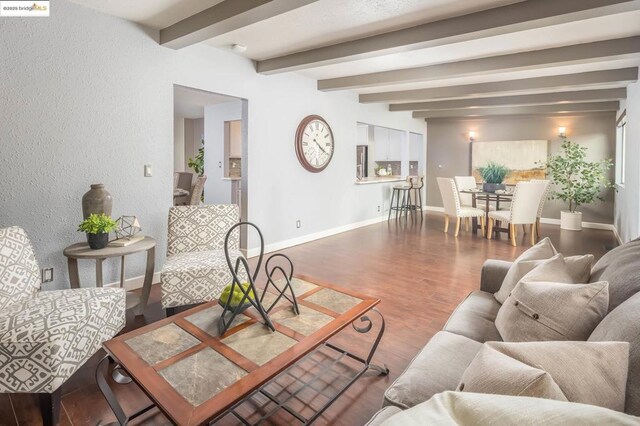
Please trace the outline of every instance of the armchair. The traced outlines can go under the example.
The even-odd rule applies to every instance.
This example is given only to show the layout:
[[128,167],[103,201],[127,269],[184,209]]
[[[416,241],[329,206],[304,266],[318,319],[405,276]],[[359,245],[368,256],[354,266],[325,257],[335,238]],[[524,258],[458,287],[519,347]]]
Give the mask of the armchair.
[[19,227],[0,228],[0,393],[39,393],[44,425],[57,425],[60,409],[61,385],[100,349],[102,343],[116,335],[125,326],[125,294],[123,289],[94,288],[50,291],[40,291],[40,271],[30,242],[24,230]]

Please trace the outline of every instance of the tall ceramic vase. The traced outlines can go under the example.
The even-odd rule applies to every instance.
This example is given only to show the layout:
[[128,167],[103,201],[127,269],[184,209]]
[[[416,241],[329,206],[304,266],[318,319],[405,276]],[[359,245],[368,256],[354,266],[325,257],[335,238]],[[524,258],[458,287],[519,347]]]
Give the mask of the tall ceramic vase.
[[102,213],[108,216],[111,216],[112,208],[112,195],[104,188],[104,184],[92,184],[90,190],[82,196],[82,204],[83,218],[86,219],[92,214],[100,214]]

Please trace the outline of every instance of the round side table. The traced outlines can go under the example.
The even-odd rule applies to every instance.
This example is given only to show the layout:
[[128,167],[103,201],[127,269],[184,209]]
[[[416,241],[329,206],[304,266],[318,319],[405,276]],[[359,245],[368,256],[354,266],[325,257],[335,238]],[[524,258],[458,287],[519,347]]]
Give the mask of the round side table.
[[68,266],[71,288],[80,288],[80,283],[78,269],[78,259],[96,260],[96,287],[103,287],[103,282],[102,265],[104,260],[108,258],[121,257],[121,262],[120,287],[124,289],[125,275],[125,256],[136,253],[147,251],[146,269],[142,291],[142,296],[139,296],[133,292],[127,292],[126,310],[134,308],[135,315],[142,315],[147,305],[153,279],[155,264],[155,250],[156,242],[154,238],[146,236],[141,240],[123,247],[108,246],[102,249],[95,250],[90,248],[87,243],[76,243],[64,249],[63,253],[68,259]]

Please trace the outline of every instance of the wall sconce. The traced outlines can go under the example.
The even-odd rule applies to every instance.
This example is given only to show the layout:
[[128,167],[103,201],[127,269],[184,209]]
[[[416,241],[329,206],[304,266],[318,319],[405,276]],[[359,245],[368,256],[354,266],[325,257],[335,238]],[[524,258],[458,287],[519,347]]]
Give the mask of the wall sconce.
[[469,138],[470,142],[474,142],[476,139],[476,132],[474,131],[469,131]]
[[565,138],[566,136],[566,127],[558,127],[558,136],[562,138]]

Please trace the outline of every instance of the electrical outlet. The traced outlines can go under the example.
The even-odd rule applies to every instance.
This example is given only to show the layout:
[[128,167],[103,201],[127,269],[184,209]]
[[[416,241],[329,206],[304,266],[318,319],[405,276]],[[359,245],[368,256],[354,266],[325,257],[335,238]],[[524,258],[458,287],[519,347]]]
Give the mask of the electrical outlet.
[[302,221],[298,220],[296,222],[296,228],[301,228],[301,222]]
[[42,269],[41,270],[41,282],[43,283],[52,282],[53,280],[53,268],[44,268]]
[[379,204],[377,207],[377,211],[380,212],[381,211],[381,207]]

